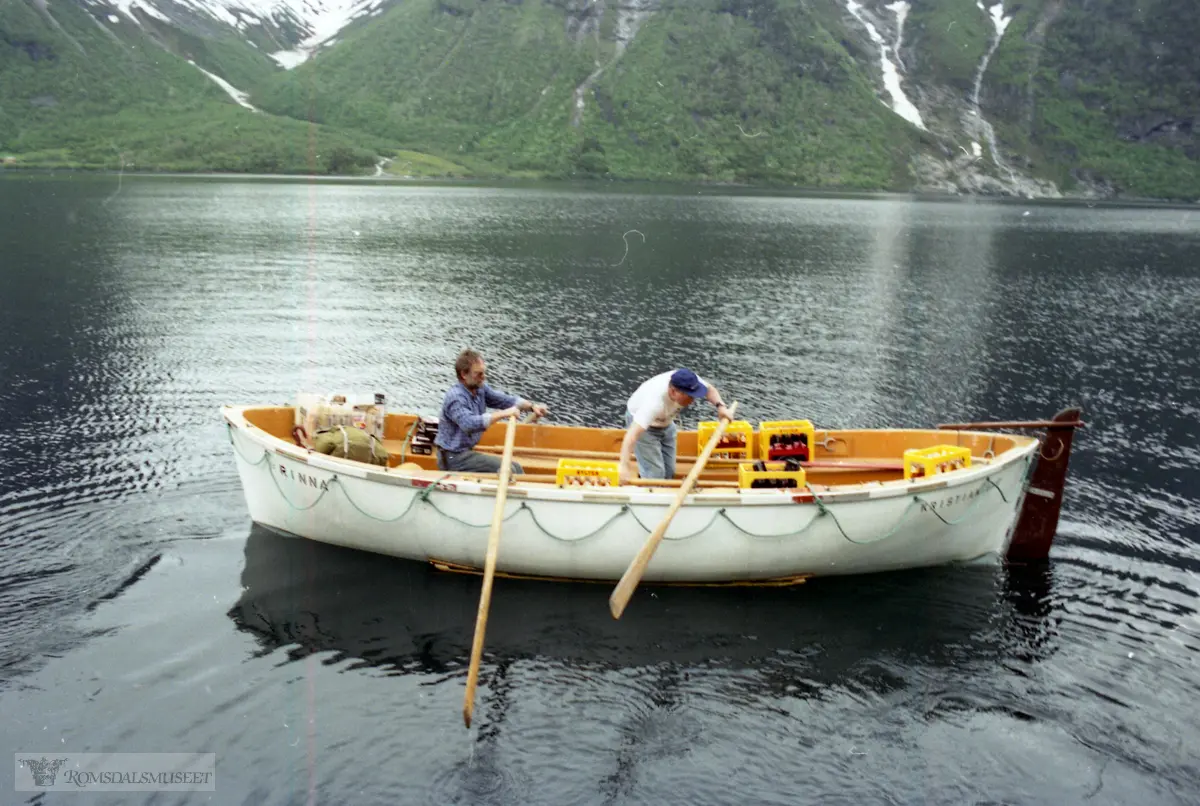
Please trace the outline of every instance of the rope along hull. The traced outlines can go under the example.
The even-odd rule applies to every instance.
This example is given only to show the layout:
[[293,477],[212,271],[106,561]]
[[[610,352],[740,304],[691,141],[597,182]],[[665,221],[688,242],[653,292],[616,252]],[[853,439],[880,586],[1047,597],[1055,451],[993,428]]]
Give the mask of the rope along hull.
[[[991,462],[940,477],[857,491],[794,495],[781,491],[746,496],[733,489],[694,494],[681,506],[645,574],[646,581],[704,583],[771,580],[786,577],[856,574],[974,561],[998,562],[1008,550],[1037,443],[1007,450]],[[229,434],[250,514],[256,523],[313,540],[411,560],[477,568],[483,567],[496,485],[457,478],[422,478],[305,452],[250,426],[228,412]],[[496,571],[506,574],[613,581],[618,579],[671,505],[673,492],[620,489],[594,493],[531,485],[510,488]]]

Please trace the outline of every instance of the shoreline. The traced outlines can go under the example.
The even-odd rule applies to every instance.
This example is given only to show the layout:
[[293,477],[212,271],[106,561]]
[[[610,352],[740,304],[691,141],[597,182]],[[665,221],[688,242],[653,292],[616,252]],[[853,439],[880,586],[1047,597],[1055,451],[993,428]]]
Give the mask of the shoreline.
[[956,192],[917,188],[906,190],[849,188],[820,188],[779,184],[758,184],[697,180],[664,180],[640,178],[479,176],[467,177],[285,173],[276,174],[193,171],[121,171],[104,168],[22,166],[0,165],[0,177],[48,177],[52,176],[93,177],[121,176],[132,179],[169,179],[340,184],[376,184],[396,186],[493,187],[554,187],[596,191],[640,191],[653,193],[655,189],[672,189],[674,193],[687,190],[701,195],[706,191],[748,196],[755,195],[846,198],[899,198],[917,201],[947,201],[1005,203],[1035,203],[1041,205],[1200,209],[1200,200],[1126,196],[1099,196],[1081,193],[1064,193],[1059,196],[1029,196]]

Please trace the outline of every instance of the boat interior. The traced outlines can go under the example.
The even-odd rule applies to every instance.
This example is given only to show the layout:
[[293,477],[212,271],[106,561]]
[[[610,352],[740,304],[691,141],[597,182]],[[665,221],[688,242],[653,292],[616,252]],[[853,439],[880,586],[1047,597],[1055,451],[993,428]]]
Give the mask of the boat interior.
[[[696,481],[695,488],[810,487],[814,490],[889,483],[989,462],[1007,450],[1036,441],[1033,437],[945,428],[833,430],[815,429],[806,421],[754,424],[737,420],[727,428]],[[625,429],[522,422],[516,425],[513,456],[524,472],[511,478],[512,484],[566,486],[570,484],[616,486],[615,468]],[[436,420],[403,413],[387,413],[382,444],[388,455],[388,466],[435,479],[447,475],[438,469],[430,428],[436,429]],[[701,423],[701,430],[678,430],[677,463],[674,480],[633,480],[641,487],[679,487],[692,469],[716,424]],[[246,408],[243,415],[250,424],[288,443],[304,446],[300,437],[294,434],[295,409],[289,405]],[[507,424],[500,422],[487,429],[475,450],[500,456],[503,452]],[[454,477],[496,478],[498,474],[454,473]]]

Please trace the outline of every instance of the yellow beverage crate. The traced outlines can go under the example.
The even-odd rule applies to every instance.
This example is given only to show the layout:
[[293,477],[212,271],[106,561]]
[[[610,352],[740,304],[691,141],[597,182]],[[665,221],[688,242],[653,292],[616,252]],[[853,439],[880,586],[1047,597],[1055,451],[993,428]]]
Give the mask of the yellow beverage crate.
[[775,460],[793,457],[805,461],[812,461],[815,448],[815,428],[809,420],[795,420],[793,421],[768,421],[760,422],[758,431],[759,457],[768,460]]
[[[748,421],[732,421],[727,427],[720,441],[714,448],[710,458],[725,459],[752,459],[754,451],[754,429]],[[703,421],[698,424],[697,451],[701,451],[718,427],[718,421]]]
[[739,488],[745,489],[764,488],[769,489],[804,488],[806,484],[806,475],[803,469],[789,470],[786,462],[765,462],[739,463],[738,478]]
[[936,445],[925,449],[909,449],[904,451],[904,476],[906,480],[916,477],[926,476],[972,466],[970,449],[951,445]]
[[558,462],[556,474],[556,485],[561,486],[614,487],[619,486],[619,464],[615,461],[603,461],[562,458]]

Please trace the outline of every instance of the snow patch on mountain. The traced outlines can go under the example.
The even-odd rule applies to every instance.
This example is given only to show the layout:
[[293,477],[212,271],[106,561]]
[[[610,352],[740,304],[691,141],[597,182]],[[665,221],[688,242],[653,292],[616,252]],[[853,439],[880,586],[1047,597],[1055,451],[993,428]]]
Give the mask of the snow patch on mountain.
[[276,0],[275,5],[286,6],[295,13],[298,6],[306,13],[298,15],[309,35],[293,49],[278,51],[268,55],[287,70],[304,62],[321,46],[331,44],[333,39],[342,29],[361,16],[377,14],[381,11],[385,0],[328,0],[324,3],[313,0]]
[[188,63],[195,67],[202,73],[219,86],[232,98],[241,106],[251,111],[258,112],[259,110],[248,102],[249,94],[239,90],[219,76],[205,70],[197,65],[194,61],[188,60]]
[[277,31],[297,31],[300,37],[292,47],[269,54],[276,62],[289,69],[305,61],[320,47],[327,44],[349,24],[360,17],[379,13],[388,0],[83,0],[90,5],[113,8],[140,25],[139,14],[173,25],[172,11],[182,8],[188,12],[212,19],[243,33],[259,27]]
[[144,0],[112,0],[108,5],[114,7],[124,13],[127,17],[135,22],[141,24],[137,17],[134,13],[134,9],[139,10],[147,15],[164,22],[171,23],[170,18],[154,7],[151,3]]
[[862,4],[853,0],[846,0],[846,6],[851,15],[865,28],[871,41],[880,48],[880,63],[884,86],[891,99],[890,109],[920,129],[926,128],[918,109],[905,94],[902,87],[898,61],[893,61],[893,56],[898,54],[898,45],[902,36],[902,26],[908,10],[908,3],[895,3],[887,8],[896,14],[898,21],[897,45],[895,49],[885,39],[867,15]]

